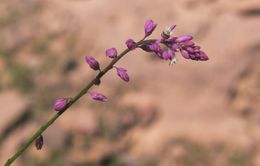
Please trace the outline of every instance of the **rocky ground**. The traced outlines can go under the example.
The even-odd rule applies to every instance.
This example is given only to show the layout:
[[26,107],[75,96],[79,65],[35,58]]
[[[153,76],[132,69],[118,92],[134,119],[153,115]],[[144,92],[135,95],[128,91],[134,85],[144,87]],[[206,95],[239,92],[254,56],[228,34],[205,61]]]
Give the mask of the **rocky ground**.
[[209,166],[256,166],[260,165],[260,57],[260,0],[154,0],[150,1],[92,0],[47,0],[43,1],[27,0],[23,2],[16,0],[2,1],[0,5],[0,123],[0,161],[2,165],[31,134],[53,115],[52,106],[54,100],[59,97],[75,95],[95,74],[84,62],[84,56],[90,54],[100,61],[103,67],[110,61],[104,57],[104,49],[115,46],[118,50],[123,50],[125,40],[129,38],[140,39],[143,34],[143,24],[149,17],[158,23],[157,31],[152,35],[156,38],[164,27],[173,23],[178,25],[175,31],[177,35],[192,34],[210,57],[210,61],[204,62],[187,61],[179,57],[176,65],[169,67],[167,63],[141,51],[135,51],[123,59],[119,65],[128,69],[131,81],[128,83],[122,82],[113,71],[102,80],[102,86],[93,88],[109,97],[109,103],[97,103],[85,96],[49,128],[44,134],[45,144],[42,150],[38,151],[32,146],[13,164],[17,166],[44,165],[60,165],[64,166],[79,165],[112,165]]

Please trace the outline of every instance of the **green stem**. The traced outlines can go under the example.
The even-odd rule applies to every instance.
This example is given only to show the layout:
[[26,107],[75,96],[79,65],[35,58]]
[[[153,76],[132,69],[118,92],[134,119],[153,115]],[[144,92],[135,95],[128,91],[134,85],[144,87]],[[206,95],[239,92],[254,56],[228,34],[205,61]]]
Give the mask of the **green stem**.
[[[119,56],[111,61],[111,62],[106,68],[99,72],[97,76],[88,84],[74,97],[72,98],[63,110],[55,114],[51,119],[38,129],[35,133],[25,144],[20,147],[14,155],[10,158],[9,158],[5,164],[5,166],[9,166],[10,165],[27,149],[34,141],[37,138],[60,116],[70,107],[85,94],[87,93],[89,89],[103,77],[107,72],[113,68],[114,64],[118,61],[126,54],[131,50],[127,49],[122,52],[122,53],[118,55]],[[138,46],[145,44],[144,38],[137,43]]]

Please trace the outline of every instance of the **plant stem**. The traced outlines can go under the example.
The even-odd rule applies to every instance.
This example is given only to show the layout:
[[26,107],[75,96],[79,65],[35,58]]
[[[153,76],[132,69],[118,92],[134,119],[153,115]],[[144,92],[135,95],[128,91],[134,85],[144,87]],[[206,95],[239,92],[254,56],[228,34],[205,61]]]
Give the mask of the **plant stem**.
[[[117,58],[113,59],[109,65],[101,71],[98,74],[92,81],[88,84],[74,97],[73,97],[62,111],[60,111],[54,115],[51,119],[38,129],[35,133],[25,144],[21,146],[11,158],[9,158],[5,164],[5,166],[9,166],[33,143],[35,139],[39,137],[53,122],[57,119],[69,108],[84,95],[88,92],[88,90],[100,80],[107,72],[113,68],[114,64],[118,62],[121,58],[131,50],[127,49],[124,50],[124,51],[117,56]],[[143,39],[138,42],[137,43],[138,46],[140,46],[147,43],[148,39],[147,41],[143,41],[145,40]]]

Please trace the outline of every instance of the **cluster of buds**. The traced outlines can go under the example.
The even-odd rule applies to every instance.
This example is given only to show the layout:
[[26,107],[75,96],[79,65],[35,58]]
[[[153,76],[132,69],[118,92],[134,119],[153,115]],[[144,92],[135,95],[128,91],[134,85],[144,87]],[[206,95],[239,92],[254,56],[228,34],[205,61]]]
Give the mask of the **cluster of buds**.
[[[156,54],[160,59],[169,60],[171,64],[176,63],[176,53],[179,52],[185,59],[189,59],[199,61],[205,61],[209,59],[205,52],[200,49],[200,46],[194,45],[196,44],[192,41],[193,37],[190,35],[186,35],[177,37],[172,35],[176,25],[172,25],[167,28],[161,33],[161,37],[160,39],[152,40],[149,44],[140,46],[142,49],[148,52],[152,52]],[[147,20],[150,22],[149,25],[154,23],[153,22],[152,20]],[[150,29],[149,27],[146,29]]]

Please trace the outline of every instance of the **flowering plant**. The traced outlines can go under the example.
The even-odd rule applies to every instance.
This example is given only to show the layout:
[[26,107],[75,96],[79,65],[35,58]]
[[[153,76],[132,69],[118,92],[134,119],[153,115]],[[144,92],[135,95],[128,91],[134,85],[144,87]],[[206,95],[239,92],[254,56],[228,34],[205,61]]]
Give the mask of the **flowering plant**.
[[88,93],[93,100],[104,102],[108,101],[108,98],[104,95],[100,93],[96,92],[89,92],[89,90],[92,86],[101,84],[101,79],[109,70],[115,69],[118,75],[123,81],[128,82],[131,80],[125,68],[116,66],[115,65],[121,58],[129,52],[139,48],[147,52],[152,53],[160,59],[168,61],[170,65],[176,63],[177,59],[177,53],[180,53],[183,58],[192,60],[201,61],[205,61],[209,59],[205,52],[204,52],[192,41],[193,37],[189,35],[179,36],[174,36],[173,31],[176,27],[176,25],[172,25],[168,27],[163,31],[158,39],[147,39],[153,32],[157,26],[152,20],[147,20],[144,25],[144,36],[141,40],[137,42],[132,39],[128,39],[125,43],[127,48],[119,54],[116,48],[110,48],[105,51],[105,55],[113,60],[102,70],[99,63],[93,56],[86,56],[85,59],[90,68],[98,72],[95,78],[88,83],[76,96],[72,98],[68,97],[62,98],[57,99],[54,104],[54,110],[58,112],[47,122],[37,130],[35,134],[9,159],[6,161],[5,166],[9,165],[13,162],[35,141],[35,145],[38,150],[42,148],[44,141],[42,134],[54,121],[58,118],[70,107],[84,95]]

